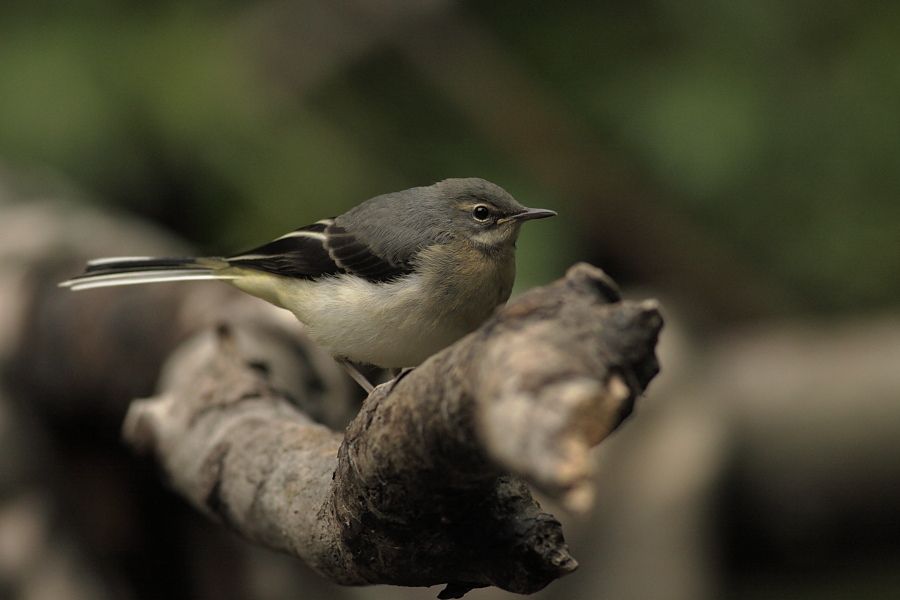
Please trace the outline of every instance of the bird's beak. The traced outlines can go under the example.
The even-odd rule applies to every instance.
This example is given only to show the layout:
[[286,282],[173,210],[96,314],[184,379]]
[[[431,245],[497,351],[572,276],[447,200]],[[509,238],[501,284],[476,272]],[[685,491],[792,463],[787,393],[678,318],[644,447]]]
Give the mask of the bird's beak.
[[556,212],[552,210],[542,209],[535,209],[529,208],[524,211],[506,218],[504,221],[511,221],[520,222],[529,220],[546,218],[556,216]]

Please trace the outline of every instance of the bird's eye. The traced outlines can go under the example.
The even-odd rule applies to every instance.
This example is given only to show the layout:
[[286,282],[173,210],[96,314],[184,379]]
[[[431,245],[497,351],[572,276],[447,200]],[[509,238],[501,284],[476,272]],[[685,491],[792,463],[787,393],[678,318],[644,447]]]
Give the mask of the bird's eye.
[[476,205],[472,211],[472,215],[475,220],[483,222],[488,220],[491,215],[491,210],[487,206],[483,205]]

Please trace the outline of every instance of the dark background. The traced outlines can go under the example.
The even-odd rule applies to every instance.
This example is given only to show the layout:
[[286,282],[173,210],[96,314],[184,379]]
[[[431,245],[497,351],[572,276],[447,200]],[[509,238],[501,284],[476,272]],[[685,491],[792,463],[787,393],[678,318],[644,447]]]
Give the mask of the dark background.
[[[592,518],[568,524],[582,570],[544,592],[546,598],[893,598],[900,594],[900,309],[900,4],[886,1],[794,0],[561,2],[394,0],[233,2],[7,1],[0,5],[0,163],[5,178],[17,181],[17,203],[57,193],[104,212],[133,213],[191,240],[200,253],[222,254],[244,249],[308,222],[336,214],[372,195],[456,176],[479,176],[500,183],[526,205],[557,209],[559,218],[527,226],[520,243],[518,290],[549,281],[578,259],[602,266],[632,295],[660,296],[670,324],[663,337],[663,374],[628,425],[600,452],[599,508]],[[138,598],[179,589],[187,598],[205,595],[189,564],[145,578],[118,575],[116,553],[73,534],[97,591]],[[266,554],[252,554],[240,597],[281,598],[313,584],[325,598],[339,591],[282,575],[296,566]],[[0,511],[0,591],[32,599],[3,562],[3,543],[18,545]],[[355,590],[346,597],[400,594],[394,590]],[[11,507],[20,489],[0,494]],[[414,590],[403,597],[430,598],[430,591]],[[200,550],[192,560],[214,560]]]

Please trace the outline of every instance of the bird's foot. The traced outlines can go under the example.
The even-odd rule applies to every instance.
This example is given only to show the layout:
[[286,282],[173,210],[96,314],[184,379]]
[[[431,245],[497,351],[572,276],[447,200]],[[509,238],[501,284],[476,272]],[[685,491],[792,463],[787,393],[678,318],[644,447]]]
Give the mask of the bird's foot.
[[398,382],[409,374],[409,373],[413,371],[415,367],[408,367],[400,369],[392,369],[391,372],[393,377],[388,383],[389,387],[387,391],[390,393],[394,388]]

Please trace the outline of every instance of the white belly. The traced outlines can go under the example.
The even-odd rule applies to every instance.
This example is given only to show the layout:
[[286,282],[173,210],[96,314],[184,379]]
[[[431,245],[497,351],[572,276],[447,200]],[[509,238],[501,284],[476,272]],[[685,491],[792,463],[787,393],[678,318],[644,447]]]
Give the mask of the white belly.
[[515,275],[515,264],[512,247],[502,260],[487,260],[475,250],[436,246],[423,251],[431,268],[387,283],[372,283],[357,277],[344,274],[326,277],[313,281],[295,278],[275,277],[248,270],[239,271],[240,277],[230,281],[233,285],[289,310],[308,327],[309,336],[334,356],[388,368],[398,368],[415,366],[478,327],[509,295]]
[[299,320],[307,325],[309,337],[336,356],[388,368],[414,367],[431,355],[449,345],[473,329],[468,323],[427,304],[427,300],[422,288],[422,276],[413,275],[388,283],[372,283],[345,274],[313,281],[285,278],[278,292],[278,303],[294,313]]

